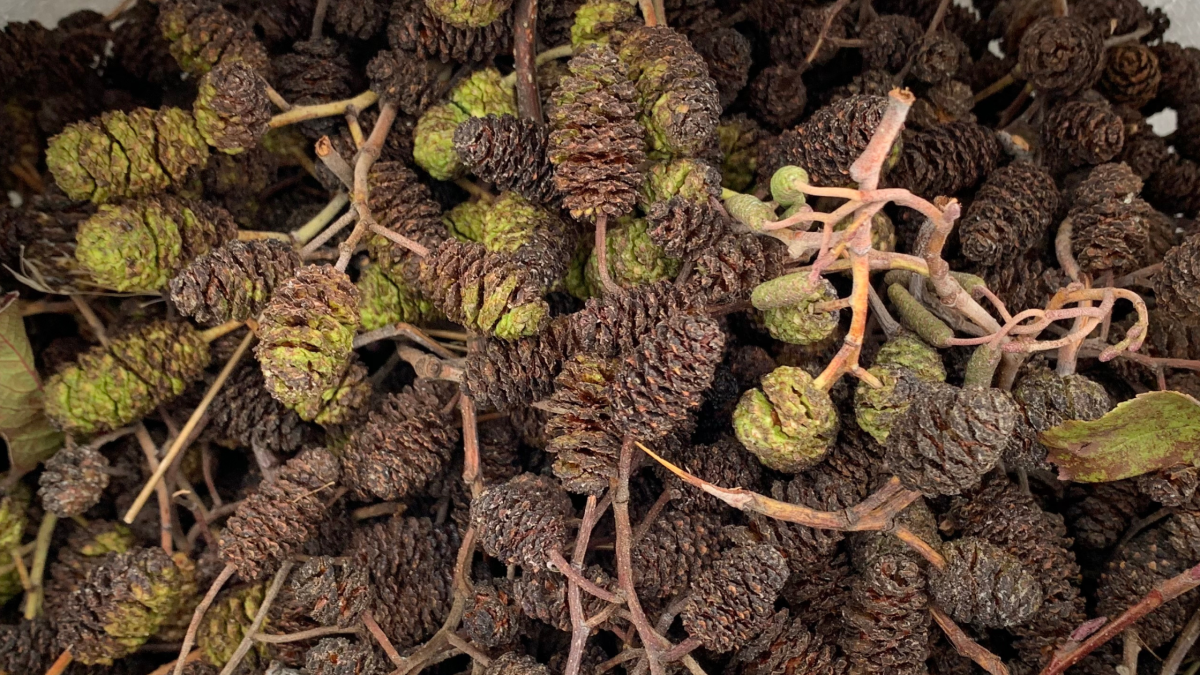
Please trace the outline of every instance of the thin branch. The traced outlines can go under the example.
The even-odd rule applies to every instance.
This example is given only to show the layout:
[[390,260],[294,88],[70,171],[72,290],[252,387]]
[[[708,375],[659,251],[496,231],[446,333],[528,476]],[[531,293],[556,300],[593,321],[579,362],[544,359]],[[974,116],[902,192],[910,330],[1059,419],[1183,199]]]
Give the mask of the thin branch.
[[1193,615],[1177,637],[1175,643],[1163,664],[1160,675],[1175,675],[1200,635],[1200,608]]
[[491,658],[469,642],[461,637],[456,632],[447,632],[445,636],[446,641],[457,649],[471,657],[476,662],[485,667],[489,666],[492,662]]
[[350,106],[361,111],[374,104],[378,99],[378,95],[374,92],[369,90],[350,99],[341,100],[323,104],[304,106],[294,106],[289,110],[273,117],[269,123],[269,127],[273,129],[305,121],[343,115]]
[[260,633],[253,635],[254,641],[266,644],[284,644],[335,635],[341,635],[356,634],[360,632],[360,628],[354,627],[341,627],[335,626],[325,626],[297,632],[279,635]]
[[[160,529],[160,544],[164,551],[169,555],[173,554],[172,523],[170,499],[165,481],[158,481],[155,486],[155,491],[159,509]],[[135,436],[143,452],[152,473],[157,472],[160,464],[157,458],[157,448],[150,436],[143,423],[139,422],[135,427]]]
[[943,556],[929,543],[905,526],[897,524],[890,532],[919,554],[935,568],[940,571],[946,568],[947,562]]
[[825,10],[826,14],[825,21],[814,45],[805,59],[805,64],[812,64],[818,55],[821,48],[834,21],[844,8],[849,4],[849,0],[839,0],[833,5]]
[[254,635],[258,633],[266,619],[267,613],[282,587],[286,579],[295,563],[289,559],[283,563],[273,580],[249,627],[245,632],[243,639],[219,675],[232,675],[244,657],[255,644]]
[[605,293],[609,295],[618,295],[621,291],[612,279],[607,260],[607,245],[606,241],[607,215],[601,214],[595,224],[595,235],[594,250],[596,258],[598,274]]
[[345,187],[349,188],[353,187],[354,178],[353,169],[346,160],[333,146],[328,136],[323,136],[315,143],[315,152],[318,158],[341,182]]
[[[568,603],[572,624],[572,635],[567,663],[562,675],[576,675],[579,671],[586,646],[592,627],[585,615],[580,589],[573,579],[568,582]],[[611,501],[606,498],[602,509],[595,495],[589,495],[586,501],[583,515],[576,536],[571,564],[577,569],[582,570],[593,529]]]
[[539,123],[543,121],[541,102],[536,75],[535,51],[536,47],[538,4],[538,0],[518,0],[514,18],[514,56],[516,75],[516,91],[518,110],[521,117]]
[[618,475],[613,486],[613,504],[616,526],[616,558],[618,574],[618,584],[625,596],[632,622],[641,638],[652,675],[663,675],[664,670],[658,653],[663,646],[658,643],[659,637],[650,624],[642,608],[634,585],[631,553],[632,537],[628,507],[629,501],[629,486],[634,446],[638,444],[629,435],[623,441],[618,463]]
[[483,489],[483,479],[481,468],[480,447],[476,409],[472,397],[461,393],[458,404],[462,417],[464,452],[463,481],[470,491],[473,498],[478,498]]
[[25,620],[32,620],[38,617],[41,613],[45,590],[43,581],[53,533],[58,519],[53,513],[46,512],[42,520],[38,530],[30,574],[30,583],[34,591],[25,597],[24,616]]
[[948,616],[938,608],[931,604],[929,608],[930,613],[959,653],[975,662],[986,671],[992,675],[1009,675],[1009,671],[1000,658],[974,641]]
[[396,666],[404,666],[404,660],[399,654],[379,625],[374,619],[370,611],[366,610],[361,616],[364,624],[388,657]]
[[[298,243],[303,245],[308,243],[330,223],[345,206],[349,201],[349,194],[339,191],[319,213],[299,228],[291,232],[292,238]],[[302,250],[302,255],[307,251]],[[317,245],[314,249],[321,246]]]
[[339,247],[340,255],[334,267],[339,271],[344,271],[348,264],[358,242],[370,227],[376,224],[369,207],[370,186],[368,181],[370,169],[381,154],[383,145],[399,111],[395,103],[383,103],[380,108],[378,118],[366,143],[360,148],[354,170],[354,177],[351,201],[359,217],[357,224],[347,239]]
[[232,577],[236,570],[232,564],[227,564],[214,581],[204,597],[194,611],[185,635],[174,670],[172,675],[181,675],[186,663],[185,657],[190,653],[195,642],[198,630],[205,614],[226,582]]

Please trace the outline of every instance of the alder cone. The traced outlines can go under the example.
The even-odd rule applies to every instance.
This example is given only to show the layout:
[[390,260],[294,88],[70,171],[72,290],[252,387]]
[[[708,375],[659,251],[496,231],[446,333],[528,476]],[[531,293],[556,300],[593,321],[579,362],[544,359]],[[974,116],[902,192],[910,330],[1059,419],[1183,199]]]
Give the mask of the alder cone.
[[974,122],[958,121],[921,131],[905,131],[903,135],[903,147],[896,165],[887,173],[887,182],[929,199],[939,196],[949,196],[973,187],[996,170],[1004,153],[993,131]]
[[1174,155],[1170,157],[1146,182],[1144,197],[1160,210],[1169,213],[1183,213],[1186,217],[1194,218],[1200,215],[1200,163]]
[[1082,270],[1096,276],[1109,271],[1116,275],[1128,273],[1141,266],[1145,249],[1149,246],[1150,225],[1155,213],[1152,207],[1142,199],[1135,197],[1130,200],[1111,199],[1084,210],[1072,212],[1073,232],[1072,242],[1073,252]]
[[672,505],[662,511],[653,525],[633,547],[631,555],[634,585],[644,597],[669,598],[678,592],[691,588],[702,574],[711,567],[719,553],[723,541],[720,515],[707,513],[688,513]]
[[[834,555],[845,534],[839,531],[818,529],[765,517],[754,516],[753,527],[769,535],[768,539],[783,553],[793,574],[806,574],[819,567]],[[852,482],[834,471],[822,470],[823,464],[786,482],[774,481],[769,496],[780,501],[822,511],[840,511],[855,506],[861,499]]]
[[927,672],[924,665],[929,653],[929,617],[925,577],[918,563],[907,555],[886,554],[878,557],[853,581],[849,601],[843,609],[843,628],[839,642],[850,664],[849,673],[856,674],[917,675]]
[[548,157],[549,132],[545,126],[534,121],[507,115],[489,115],[485,117],[473,117],[460,124],[454,132],[454,147],[461,161],[481,179],[493,184],[501,191],[514,191],[534,203],[545,204],[553,202],[558,196],[554,181],[554,168]]
[[68,438],[67,445],[45,461],[44,471],[40,474],[38,495],[44,509],[60,518],[78,517],[100,501],[104,490],[109,485],[109,460],[91,445],[78,445]]
[[332,38],[322,37],[314,39],[294,42],[291,52],[280,55],[272,60],[274,75],[274,86],[281,96],[294,105],[307,105],[345,99],[352,95],[351,84],[354,78],[354,72],[341,44]]
[[1042,589],[1038,579],[1028,572],[1018,559],[985,540],[973,536],[946,543],[941,549],[947,567],[930,575],[929,589],[932,599],[955,620],[986,628],[1004,628],[1024,623],[1041,608],[1043,597]]
[[1059,192],[1053,178],[1038,166],[1029,162],[1015,162],[990,174],[969,206],[959,229],[961,244],[964,257],[977,263],[989,265],[1003,263],[1043,244],[1059,206]]
[[617,474],[617,459],[622,443],[622,433],[614,421],[611,390],[618,363],[581,354],[563,364],[562,371],[555,379],[554,392],[547,401],[554,412],[545,425],[546,451],[556,455],[552,470],[568,491],[586,494],[599,494],[608,488]]
[[763,167],[771,173],[785,165],[799,166],[808,172],[810,181],[814,186],[841,187],[850,184],[849,171],[851,165],[866,148],[888,105],[886,96],[858,95],[843,99],[822,108],[795,129],[784,131],[777,140],[777,166]]
[[1126,163],[1106,163],[1092,168],[1070,195],[1069,203],[1072,211],[1091,209],[1111,200],[1129,201],[1142,190],[1143,180]]
[[255,147],[268,130],[273,108],[266,92],[267,81],[246,62],[223,60],[202,77],[198,84],[198,94],[192,107],[197,129],[209,145],[226,154],[236,154]]
[[484,551],[508,564],[519,564],[537,571],[548,564],[548,553],[562,551],[567,541],[567,519],[574,517],[574,510],[568,495],[553,478],[526,473],[517,476],[502,484],[490,486],[471,503],[471,522],[477,528],[480,545]]
[[613,410],[625,431],[647,441],[658,439],[686,425],[690,420],[690,412],[698,409],[703,402],[703,394],[711,385],[716,367],[723,357],[726,336],[716,321],[706,317],[681,315],[671,317],[655,326],[640,349],[625,357],[623,366],[613,381]]
[[1115,103],[1126,104],[1134,108],[1141,108],[1154,99],[1158,92],[1161,76],[1158,60],[1151,48],[1135,43],[1131,44],[1127,43],[1110,48],[1107,53],[1107,62],[1099,83],[1099,89],[1111,101]]
[[[442,208],[415,173],[400,161],[377,162],[372,166],[368,180],[370,187],[369,204],[373,216],[381,225],[430,249],[434,248],[448,238],[442,219]],[[390,276],[403,279],[411,286],[416,286],[419,272],[418,257],[408,249],[381,236],[372,234],[367,239],[368,250],[373,261],[381,266]]]
[[1112,160],[1121,152],[1124,141],[1124,124],[1120,117],[1105,103],[1080,100],[1073,100],[1054,107],[1047,111],[1042,128],[1042,137],[1048,159],[1058,168],[1068,168],[1100,164]]
[[11,673],[37,673],[46,671],[58,654],[54,653],[56,631],[48,619],[42,618],[33,620],[23,620],[16,624],[0,624],[0,671]]
[[265,383],[260,366],[252,360],[238,366],[210,405],[212,427],[226,438],[235,441],[245,447],[259,447],[275,453],[290,454],[300,447],[305,435],[305,425],[298,415],[271,396],[265,388]]
[[227,523],[220,537],[219,554],[223,562],[234,565],[242,579],[252,581],[273,573],[285,559],[316,535],[320,523],[328,514],[325,502],[329,497],[326,491],[339,479],[340,471],[337,460],[327,449],[305,449],[285,463],[274,480],[262,482],[257,491],[244,500]]
[[370,413],[366,425],[351,436],[342,450],[343,485],[350,489],[352,497],[361,501],[406,499],[417,494],[444,471],[460,438],[459,430],[451,423],[451,414],[441,412],[448,398],[436,382],[418,380],[414,385],[399,393],[388,396],[377,409]]
[[396,649],[404,649],[421,643],[437,632],[449,612],[453,590],[453,572],[460,539],[457,529],[453,524],[435,525],[427,518],[396,517],[354,531],[349,554],[354,565],[369,571],[371,582],[377,594],[377,601],[371,612]]
[[435,58],[443,62],[478,63],[511,49],[512,35],[512,13],[508,12],[492,23],[479,28],[459,27],[444,21],[434,14],[422,0],[407,0],[393,4],[387,29],[388,41],[394,49],[415,53],[419,59]]
[[1043,261],[1039,251],[1032,251],[1007,264],[1001,264],[982,269],[977,272],[987,283],[989,288],[996,293],[1011,311],[1043,307],[1049,299],[1057,290],[1070,282],[1069,278],[1058,268]]
[[371,675],[378,672],[383,665],[381,658],[377,656],[371,643],[353,642],[346,638],[336,637],[322,639],[307,652],[305,665],[307,674],[312,675]]
[[[786,675],[791,673],[809,675],[843,675],[848,672],[849,664],[829,635],[822,634],[820,626],[808,623],[800,616],[789,618],[787,610],[781,610],[773,621],[782,623],[782,629],[777,633],[767,631],[740,652],[736,659],[741,662],[737,675]],[[745,652],[761,645],[762,650],[751,656],[742,656]]]
[[940,383],[928,383],[927,393],[917,397],[889,435],[885,447],[885,462],[906,486],[930,496],[958,494],[979,484],[980,478],[994,467],[1016,423],[1018,410],[1010,395],[998,389],[963,389]]
[[1154,276],[1154,288],[1158,306],[1168,313],[1172,320],[1179,321],[1189,325],[1200,325],[1200,235],[1192,235],[1179,245],[1169,250],[1162,260],[1163,269]]
[[[691,474],[715,485],[726,488],[741,488],[757,492],[763,480],[763,467],[756,457],[744,449],[734,436],[724,435],[711,444],[684,445],[677,449],[663,448],[659,454],[672,463]],[[674,491],[672,507],[690,513],[709,513],[720,515],[726,512],[727,505],[717,498],[684,485],[681,480],[661,465],[655,465],[655,472],[666,488]]]
[[751,43],[747,37],[732,27],[722,26],[694,37],[694,49],[705,61],[710,75],[716,84],[719,93],[721,107],[726,108],[733,102],[749,80],[749,73],[753,64]]
[[1049,93],[1069,96],[1087,89],[1100,77],[1104,64],[1104,45],[1099,31],[1089,24],[1074,17],[1044,17],[1033,23],[1021,38],[1018,61],[1025,75],[1036,88]]
[[184,316],[190,317],[202,324],[213,325],[233,320],[243,321],[257,316],[265,307],[275,289],[290,278],[302,264],[299,254],[289,245],[277,239],[247,241],[234,240],[196,259],[170,282],[171,300]]
[[[568,583],[565,577],[556,571],[526,569],[523,574],[512,582],[515,601],[523,615],[564,631],[570,631],[572,625],[568,601]],[[615,581],[597,565],[591,565],[583,572],[585,577],[602,588],[616,591]],[[586,616],[593,616],[604,608],[607,603],[584,591],[582,597]]]
[[864,70],[883,70],[895,73],[900,71],[907,64],[911,49],[920,41],[925,29],[913,18],[899,14],[887,14],[878,16],[865,27],[859,36],[866,44],[860,51],[864,64]]
[[1078,546],[1098,550],[1107,549],[1118,542],[1134,519],[1146,514],[1147,510],[1151,505],[1146,497],[1140,494],[1133,479],[1112,482],[1074,486],[1067,495],[1070,500],[1063,512],[1069,532]]
[[440,70],[435,63],[400,50],[380,50],[368,64],[367,75],[371,82],[371,89],[379,95],[382,103],[396,105],[400,111],[409,116],[418,117],[436,102],[443,90],[438,75]]
[[269,73],[269,57],[265,48],[245,22],[210,0],[170,0],[160,4],[158,24],[162,34],[170,44],[170,52],[185,72],[198,78],[220,62],[243,62],[264,75]]
[[[779,129],[790,128],[802,115],[807,104],[807,89],[802,78],[805,69],[794,67],[785,63],[772,65],[765,68],[756,75],[749,88],[749,98],[764,123]],[[786,165],[787,160],[780,160],[775,168]]]
[[636,121],[636,92],[626,68],[611,49],[604,45],[586,45],[567,63],[572,75],[563,78],[553,96],[547,116],[553,130],[549,138],[549,159],[555,165],[554,184],[563,195],[563,205],[574,217],[595,220],[601,216],[615,218],[630,212],[637,200],[637,191],[643,179],[639,166],[645,157],[642,126]]
[[330,556],[313,556],[294,570],[289,580],[293,603],[305,608],[305,613],[323,626],[334,626],[347,627],[357,622],[361,613],[370,607],[375,598],[374,589],[369,582],[369,574],[366,569],[343,563]]
[[787,578],[787,564],[781,555],[772,545],[738,546],[725,552],[694,582],[694,592],[680,614],[685,630],[705,647],[719,653],[731,651],[749,642],[773,618],[775,601]]
[[369,39],[381,30],[387,18],[387,3],[380,0],[332,0],[327,19],[337,33],[344,36],[364,40]]
[[922,38],[915,48],[912,57],[912,66],[910,72],[913,78],[926,84],[935,85],[943,84],[952,80],[970,59],[966,45],[957,35],[943,31],[939,31],[930,37]]
[[1177,110],[1177,121],[1176,130],[1171,137],[1173,145],[1181,156],[1194,161],[1200,158],[1200,139],[1195,138],[1200,132],[1200,103],[1185,106]]
[[1184,507],[1191,511],[1192,500],[1200,483],[1200,472],[1193,466],[1179,465],[1136,477],[1135,481],[1139,492],[1164,506],[1175,508]]
[[651,226],[648,233],[651,241],[662,248],[666,255],[674,258],[691,259],[701,256],[727,235],[731,228],[729,220],[723,213],[709,204],[700,204],[677,194],[666,201],[658,201],[651,204],[646,216]]
[[483,671],[483,675],[550,675],[550,669],[546,666],[539,663],[530,655],[521,655],[515,652],[507,652],[494,659]]
[[490,582],[476,582],[473,587],[474,593],[473,598],[468,599],[469,604],[463,615],[462,622],[462,630],[473,643],[489,648],[493,648],[513,644],[520,636],[522,627],[520,609],[512,589],[512,583],[505,579],[497,579]]
[[735,232],[731,229],[727,234],[694,258],[692,272],[683,284],[680,290],[692,298],[692,302],[701,302],[716,305],[745,301],[758,285],[782,275],[788,259],[786,246],[774,238],[758,236],[752,233]]

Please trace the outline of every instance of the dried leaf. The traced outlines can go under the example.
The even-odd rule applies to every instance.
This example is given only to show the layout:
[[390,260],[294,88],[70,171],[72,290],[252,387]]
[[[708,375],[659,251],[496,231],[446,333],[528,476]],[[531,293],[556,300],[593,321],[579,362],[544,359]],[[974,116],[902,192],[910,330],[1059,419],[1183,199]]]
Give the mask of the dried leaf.
[[1179,464],[1191,464],[1200,452],[1200,402],[1190,396],[1174,391],[1160,391],[1142,394],[1131,400],[1122,403],[1099,419],[1090,422],[1068,421],[1041,434],[1040,439],[1049,449],[1049,460],[1058,467],[1060,480],[1091,483],[1115,481]]
[[43,412],[42,389],[20,311],[16,303],[18,292],[12,292],[0,297],[0,435],[7,443],[11,465],[18,470],[29,470],[52,455],[63,444],[63,435],[52,427]]

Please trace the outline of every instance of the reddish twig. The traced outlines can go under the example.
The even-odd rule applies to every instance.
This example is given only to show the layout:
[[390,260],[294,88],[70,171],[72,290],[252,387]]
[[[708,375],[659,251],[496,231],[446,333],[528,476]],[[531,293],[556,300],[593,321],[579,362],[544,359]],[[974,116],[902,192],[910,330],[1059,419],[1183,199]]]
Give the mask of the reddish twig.
[[483,490],[477,417],[474,403],[470,396],[464,394],[459,397],[459,406],[462,417],[464,449],[463,481],[471,492],[473,498],[477,498]]
[[834,21],[844,8],[849,4],[849,0],[838,0],[834,4],[826,9],[826,14],[825,21],[814,45],[805,59],[805,64],[812,64],[816,58],[831,28]]
[[607,216],[602,214],[596,219],[594,249],[596,257],[598,273],[605,293],[609,295],[615,295],[621,293],[620,289],[611,278],[611,274],[607,262],[607,247],[606,240]]
[[191,652],[200,625],[205,614],[214,601],[217,595],[232,575],[236,572],[236,568],[231,564],[227,564],[214,581],[204,597],[194,611],[183,640],[178,659],[175,666],[174,675],[181,675],[184,668],[187,655]]
[[[592,627],[585,615],[580,588],[571,578],[568,587],[568,603],[572,624],[572,635],[567,663],[561,675],[577,675],[579,671],[586,646]],[[587,499],[579,528],[576,535],[571,566],[582,571],[592,531],[608,506],[609,500],[605,498],[602,509],[595,495],[590,495]]]
[[653,629],[641,606],[633,580],[632,557],[632,532],[629,515],[629,481],[632,468],[634,446],[638,444],[628,434],[623,441],[618,463],[618,476],[612,488],[614,513],[616,525],[616,542],[615,546],[619,588],[623,591],[629,611],[631,621],[634,625],[646,651],[646,656],[652,675],[663,675],[664,671],[659,653],[663,646],[659,643],[660,637]]
[[1009,675],[1009,671],[1000,658],[974,641],[947,615],[935,606],[930,605],[929,610],[931,615],[960,654],[969,658],[992,675]]
[[540,96],[536,76],[536,45],[538,4],[538,0],[518,0],[514,18],[514,56],[516,76],[516,91],[518,110],[521,117],[541,123],[543,119]]
[[938,570],[944,570],[947,564],[945,558],[929,543],[905,526],[897,524],[891,531],[891,533],[919,554]]
[[372,225],[376,224],[369,207],[369,171],[382,152],[383,145],[397,115],[396,103],[382,103],[376,123],[367,141],[359,150],[354,169],[354,178],[351,202],[358,214],[358,222],[347,239],[339,247],[340,254],[334,269],[344,271],[348,264],[358,242]]

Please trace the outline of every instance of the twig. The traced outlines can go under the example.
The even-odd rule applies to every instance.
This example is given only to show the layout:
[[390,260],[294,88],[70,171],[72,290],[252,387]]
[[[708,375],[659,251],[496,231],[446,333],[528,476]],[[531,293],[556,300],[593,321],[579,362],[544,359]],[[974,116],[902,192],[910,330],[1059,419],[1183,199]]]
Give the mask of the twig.
[[547,555],[555,570],[562,574],[584,591],[609,603],[619,604],[622,600],[619,596],[599,586],[585,577],[580,570],[573,567],[559,551],[551,550]]
[[658,516],[671,500],[673,496],[671,488],[665,488],[656,501],[650,508],[640,522],[633,534],[633,541],[634,545],[641,541],[649,529],[654,523]]
[[210,500],[214,508],[222,505],[223,501],[216,487],[213,472],[215,459],[208,443],[201,444],[201,456],[202,460],[201,465],[204,483],[209,493]]
[[1121,675],[1136,675],[1138,671],[1137,667],[1138,659],[1141,649],[1141,641],[1135,626],[1131,626],[1130,628],[1126,629],[1123,635],[1123,658],[1122,663],[1123,673],[1120,668],[1117,670]]
[[[567,662],[562,675],[577,675],[579,671],[589,635],[593,629],[585,615],[580,589],[572,578],[568,580],[568,606],[572,623],[572,635]],[[599,507],[597,497],[590,494],[586,501],[582,518],[576,536],[571,564],[578,570],[583,569],[592,531],[609,503],[606,498],[603,510]]]
[[429,379],[437,379],[457,382],[461,380],[463,371],[461,367],[453,362],[447,361],[405,345],[398,345],[396,349],[401,358],[413,367],[418,377]]
[[168,450],[159,465],[123,517],[125,523],[130,524],[139,512],[164,475],[167,469],[189,442],[192,432],[197,426],[215,397],[248,349],[254,338],[254,333],[248,330],[247,334],[217,377],[209,388],[202,400]]
[[393,515],[403,513],[408,507],[404,504],[396,502],[382,502],[380,503],[358,508],[352,511],[351,515],[354,520],[359,521],[386,515]]
[[24,616],[25,620],[32,620],[41,614],[44,591],[43,580],[52,537],[58,518],[52,513],[46,512],[39,527],[35,542],[34,556],[30,573],[30,583],[33,590],[25,597]]
[[825,10],[826,14],[825,21],[814,45],[805,59],[805,64],[812,64],[816,58],[821,48],[834,21],[844,8],[849,4],[849,0],[839,0],[833,5]]
[[1140,26],[1131,32],[1119,35],[1115,35],[1105,39],[1104,44],[1105,48],[1109,48],[1130,42],[1134,42],[1138,41],[1153,31],[1154,27],[1151,23],[1144,23]]
[[356,627],[340,627],[335,625],[320,627],[288,634],[276,635],[272,634],[258,633],[253,636],[254,641],[267,644],[284,644],[333,635],[358,634],[361,630]]
[[344,192],[340,192],[333,196],[321,211],[299,228],[290,233],[293,239],[301,245],[307,244],[325,228],[349,202],[349,195]]
[[1123,276],[1115,280],[1112,285],[1118,287],[1125,287],[1135,285],[1149,286],[1152,282],[1153,278],[1161,271],[1164,263],[1160,262],[1141,268]]
[[[345,213],[316,236],[307,244],[300,251],[302,257],[306,259],[312,258],[314,253],[340,232],[348,225],[356,221],[358,217],[358,213],[352,209]],[[340,258],[340,251],[338,255]]]
[[29,572],[24,563],[21,547],[15,545],[9,548],[10,557],[12,561],[11,565],[14,567],[18,574],[23,590],[26,594],[32,593],[33,587]]
[[284,112],[290,111],[293,107],[276,89],[268,84],[265,87],[266,94],[271,103]]
[[333,146],[328,136],[323,136],[315,143],[315,153],[321,161],[341,182],[346,188],[352,188],[354,181],[353,169],[346,160]]
[[60,675],[65,672],[66,668],[71,664],[73,657],[69,649],[62,652],[56,660],[46,672],[45,675]]
[[483,489],[483,479],[481,470],[480,449],[478,430],[478,422],[474,403],[470,396],[461,393],[459,400],[459,406],[462,418],[464,454],[463,481],[470,491],[473,498],[478,498]]
[[323,27],[329,3],[329,0],[318,0],[317,4],[314,11],[310,35],[310,40],[316,40],[322,37]]
[[1124,631],[1128,627],[1144,616],[1166,603],[1195,588],[1200,584],[1200,566],[1196,566],[1159,584],[1138,602],[1131,606],[1116,619],[1105,624],[1082,642],[1070,641],[1055,654],[1050,663],[1042,670],[1040,675],[1057,675],[1077,663],[1093,651]]
[[[174,672],[176,666],[180,659],[176,659],[155,669],[148,675],[167,675]],[[185,665],[198,660],[201,658],[201,651],[197,649],[188,654],[182,661]]]
[[903,525],[897,524],[890,532],[919,554],[935,568],[939,570],[945,570],[947,563],[945,559],[932,545]]
[[408,249],[417,255],[423,257],[428,256],[430,251],[427,247],[415,241],[377,223],[373,222],[369,224],[370,231],[386,238]]
[[1165,507],[1143,518],[1135,519],[1129,526],[1119,541],[1112,549],[1118,550],[1126,544],[1135,536],[1147,527],[1173,514],[1173,508]]
[[95,334],[102,346],[108,347],[110,344],[105,327],[98,317],[83,298],[75,294],[68,296],[75,304],[79,311]]
[[873,191],[877,188],[883,165],[890,153],[896,138],[902,129],[908,113],[916,97],[907,90],[894,89],[889,93],[888,104],[884,116],[872,136],[866,148],[849,169],[851,178],[857,182],[862,191]]
[[363,612],[361,616],[364,624],[388,657],[396,666],[403,666],[404,660],[398,653],[378,624],[374,619],[370,611]]
[[17,557],[20,557],[22,565],[24,564],[24,557],[28,555],[36,549],[36,542],[31,542],[12,549],[15,553],[12,562],[0,566],[0,576],[4,576],[17,569]]
[[492,659],[473,645],[468,641],[462,638],[456,632],[447,632],[445,638],[448,643],[469,656],[476,662],[485,667],[491,664]]
[[339,247],[340,255],[335,267],[338,271],[344,271],[348,265],[356,245],[370,226],[376,224],[369,207],[369,171],[381,153],[383,145],[397,115],[396,103],[383,103],[380,108],[378,118],[366,143],[360,148],[354,170],[353,189],[351,195],[351,202],[359,216],[357,224],[347,239]]
[[929,608],[930,613],[956,649],[958,653],[969,658],[992,675],[1009,675],[1009,671],[1000,658],[974,641],[948,616],[938,608],[931,604]]
[[518,0],[514,17],[514,56],[516,75],[516,91],[518,110],[521,117],[541,123],[543,118],[536,74],[535,51],[536,47],[538,0]]
[[634,585],[631,553],[632,537],[628,507],[629,501],[629,481],[632,468],[634,446],[643,447],[627,434],[622,444],[618,464],[618,475],[613,486],[613,506],[616,525],[616,558],[618,573],[618,585],[624,594],[631,620],[641,638],[652,675],[663,675],[664,670],[659,655],[660,648],[659,637],[650,624],[642,608]]
[[374,104],[378,99],[378,95],[374,92],[369,90],[352,98],[321,104],[306,106],[293,106],[290,110],[272,117],[268,126],[273,129],[305,121],[335,116],[343,115],[348,107],[352,107],[361,111]]
[[1011,72],[987,87],[973,96],[973,101],[975,105],[1007,88],[1016,82],[1016,80],[1012,72]]
[[605,293],[611,295],[618,295],[621,291],[612,279],[607,261],[607,247],[606,240],[607,218],[606,214],[602,214],[596,219],[594,249],[597,262],[597,270]]
[[260,631],[270,608],[295,563],[289,559],[283,563],[274,578],[250,625],[246,631],[244,637],[231,657],[218,675],[232,675],[241,661],[254,645],[254,635]]
[[[159,509],[160,527],[160,544],[165,552],[169,555],[173,554],[172,524],[170,498],[165,481],[158,481],[155,485],[155,491]],[[150,436],[143,423],[139,422],[135,427],[135,436],[143,452],[152,473],[158,471],[159,462],[156,456],[157,448]]]
[[1181,665],[1200,635],[1200,608],[1193,615],[1177,637],[1175,643],[1163,664],[1160,675],[1175,675]]
[[194,611],[189,625],[185,634],[173,675],[181,675],[186,662],[185,655],[189,654],[194,644],[198,630],[205,614],[226,582],[231,578],[236,571],[236,567],[227,563],[212,584],[204,597]]

